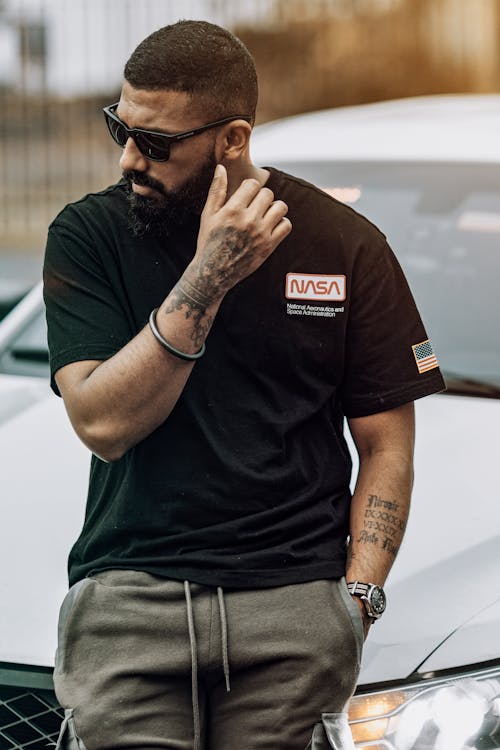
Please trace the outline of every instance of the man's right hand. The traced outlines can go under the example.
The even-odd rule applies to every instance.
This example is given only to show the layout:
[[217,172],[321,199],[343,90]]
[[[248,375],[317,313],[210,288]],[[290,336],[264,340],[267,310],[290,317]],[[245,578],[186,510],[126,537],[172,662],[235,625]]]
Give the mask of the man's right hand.
[[[161,334],[173,346],[188,353],[197,352],[204,342],[226,292],[258,268],[290,232],[291,224],[285,217],[287,206],[281,201],[274,201],[273,193],[254,179],[244,180],[232,196],[227,200],[227,177],[225,168],[218,166],[203,212],[195,257],[159,308],[156,320]],[[147,324],[133,339],[114,355],[105,361],[93,360],[75,361],[57,370],[56,379],[75,430],[85,444],[106,462],[116,460],[160,425],[170,414],[185,386],[194,364],[171,355],[155,339]]]
[[292,226],[286,215],[289,207],[281,200],[275,201],[273,191],[260,185],[257,179],[245,179],[227,200],[227,175],[225,166],[218,164],[201,218],[196,254],[185,272],[185,278],[189,285],[208,301],[221,300],[226,292],[259,268],[291,230]]

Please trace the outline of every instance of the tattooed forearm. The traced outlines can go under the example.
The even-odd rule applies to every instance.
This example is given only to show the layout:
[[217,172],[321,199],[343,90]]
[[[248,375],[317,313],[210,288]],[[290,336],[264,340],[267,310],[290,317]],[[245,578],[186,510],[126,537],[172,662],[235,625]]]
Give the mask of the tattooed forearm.
[[201,258],[195,259],[188,267],[170,294],[163,311],[166,315],[176,311],[183,311],[186,319],[192,319],[191,339],[198,348],[202,346],[213,321],[213,315],[208,312],[210,306],[234,285],[234,260],[244,252],[246,245],[246,234],[229,226],[213,232],[205,246]]
[[228,291],[247,275],[252,260],[259,251],[258,242],[251,253],[248,253],[248,233],[233,226],[225,226],[212,231],[202,248],[195,256],[170,294],[162,310],[164,314],[183,311],[186,319],[191,319],[192,325],[190,336],[197,348],[201,347],[213,322],[214,312],[212,305],[217,305]]
[[198,288],[191,283],[186,277],[182,277],[176,286],[177,291],[185,296],[195,308],[201,311],[205,310],[212,303],[212,298],[205,294]]
[[184,311],[186,319],[192,318],[193,325],[190,334],[190,338],[197,349],[201,348],[204,342],[212,324],[213,318],[207,311],[209,301],[203,299],[201,295],[197,294],[197,290],[192,288],[187,281],[181,279],[170,294],[166,304],[163,309],[163,313],[167,314],[177,311]]
[[352,542],[352,538],[349,538],[347,548],[347,558],[346,567],[349,569],[352,565],[357,559],[357,557],[354,551],[353,550]]
[[363,520],[363,527],[355,541],[360,544],[371,544],[387,552],[393,557],[397,555],[406,524],[406,516],[401,513],[400,505],[394,501],[386,500],[376,495],[368,495]]

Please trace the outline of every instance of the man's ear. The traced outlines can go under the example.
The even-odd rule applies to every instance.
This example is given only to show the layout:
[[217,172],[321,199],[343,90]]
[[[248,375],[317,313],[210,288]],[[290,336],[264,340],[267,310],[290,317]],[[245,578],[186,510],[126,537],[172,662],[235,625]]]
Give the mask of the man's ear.
[[220,132],[217,137],[216,148],[216,157],[219,162],[235,161],[248,151],[250,137],[252,129],[251,125],[243,119],[236,119],[225,126]]

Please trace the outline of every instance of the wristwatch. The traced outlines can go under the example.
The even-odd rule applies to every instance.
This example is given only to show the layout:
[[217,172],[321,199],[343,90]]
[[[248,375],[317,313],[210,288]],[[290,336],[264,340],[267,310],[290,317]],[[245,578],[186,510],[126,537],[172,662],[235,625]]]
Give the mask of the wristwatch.
[[359,597],[363,602],[367,615],[375,621],[381,617],[386,608],[386,597],[383,588],[373,583],[364,583],[357,581],[347,583],[348,590],[351,595]]

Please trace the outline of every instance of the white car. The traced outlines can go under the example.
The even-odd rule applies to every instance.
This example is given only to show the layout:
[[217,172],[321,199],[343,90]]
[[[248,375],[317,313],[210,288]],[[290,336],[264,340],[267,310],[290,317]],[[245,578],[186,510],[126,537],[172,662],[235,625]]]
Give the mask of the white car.
[[[376,750],[487,750],[500,747],[500,492],[496,466],[500,456],[500,322],[498,289],[500,285],[500,95],[421,98],[312,113],[261,126],[254,134],[253,158],[260,165],[271,164],[313,182],[369,217],[386,233],[408,277],[448,382],[448,392],[417,401],[416,477],[410,521],[401,551],[387,583],[388,610],[372,628],[365,646],[358,690],[350,705],[351,726],[357,748]],[[89,454],[71,431],[61,400],[50,394],[41,289],[37,286],[0,325],[0,531],[0,604],[0,748],[40,748],[55,739],[59,718],[51,680],[58,608],[66,589],[66,558],[83,520]]]

